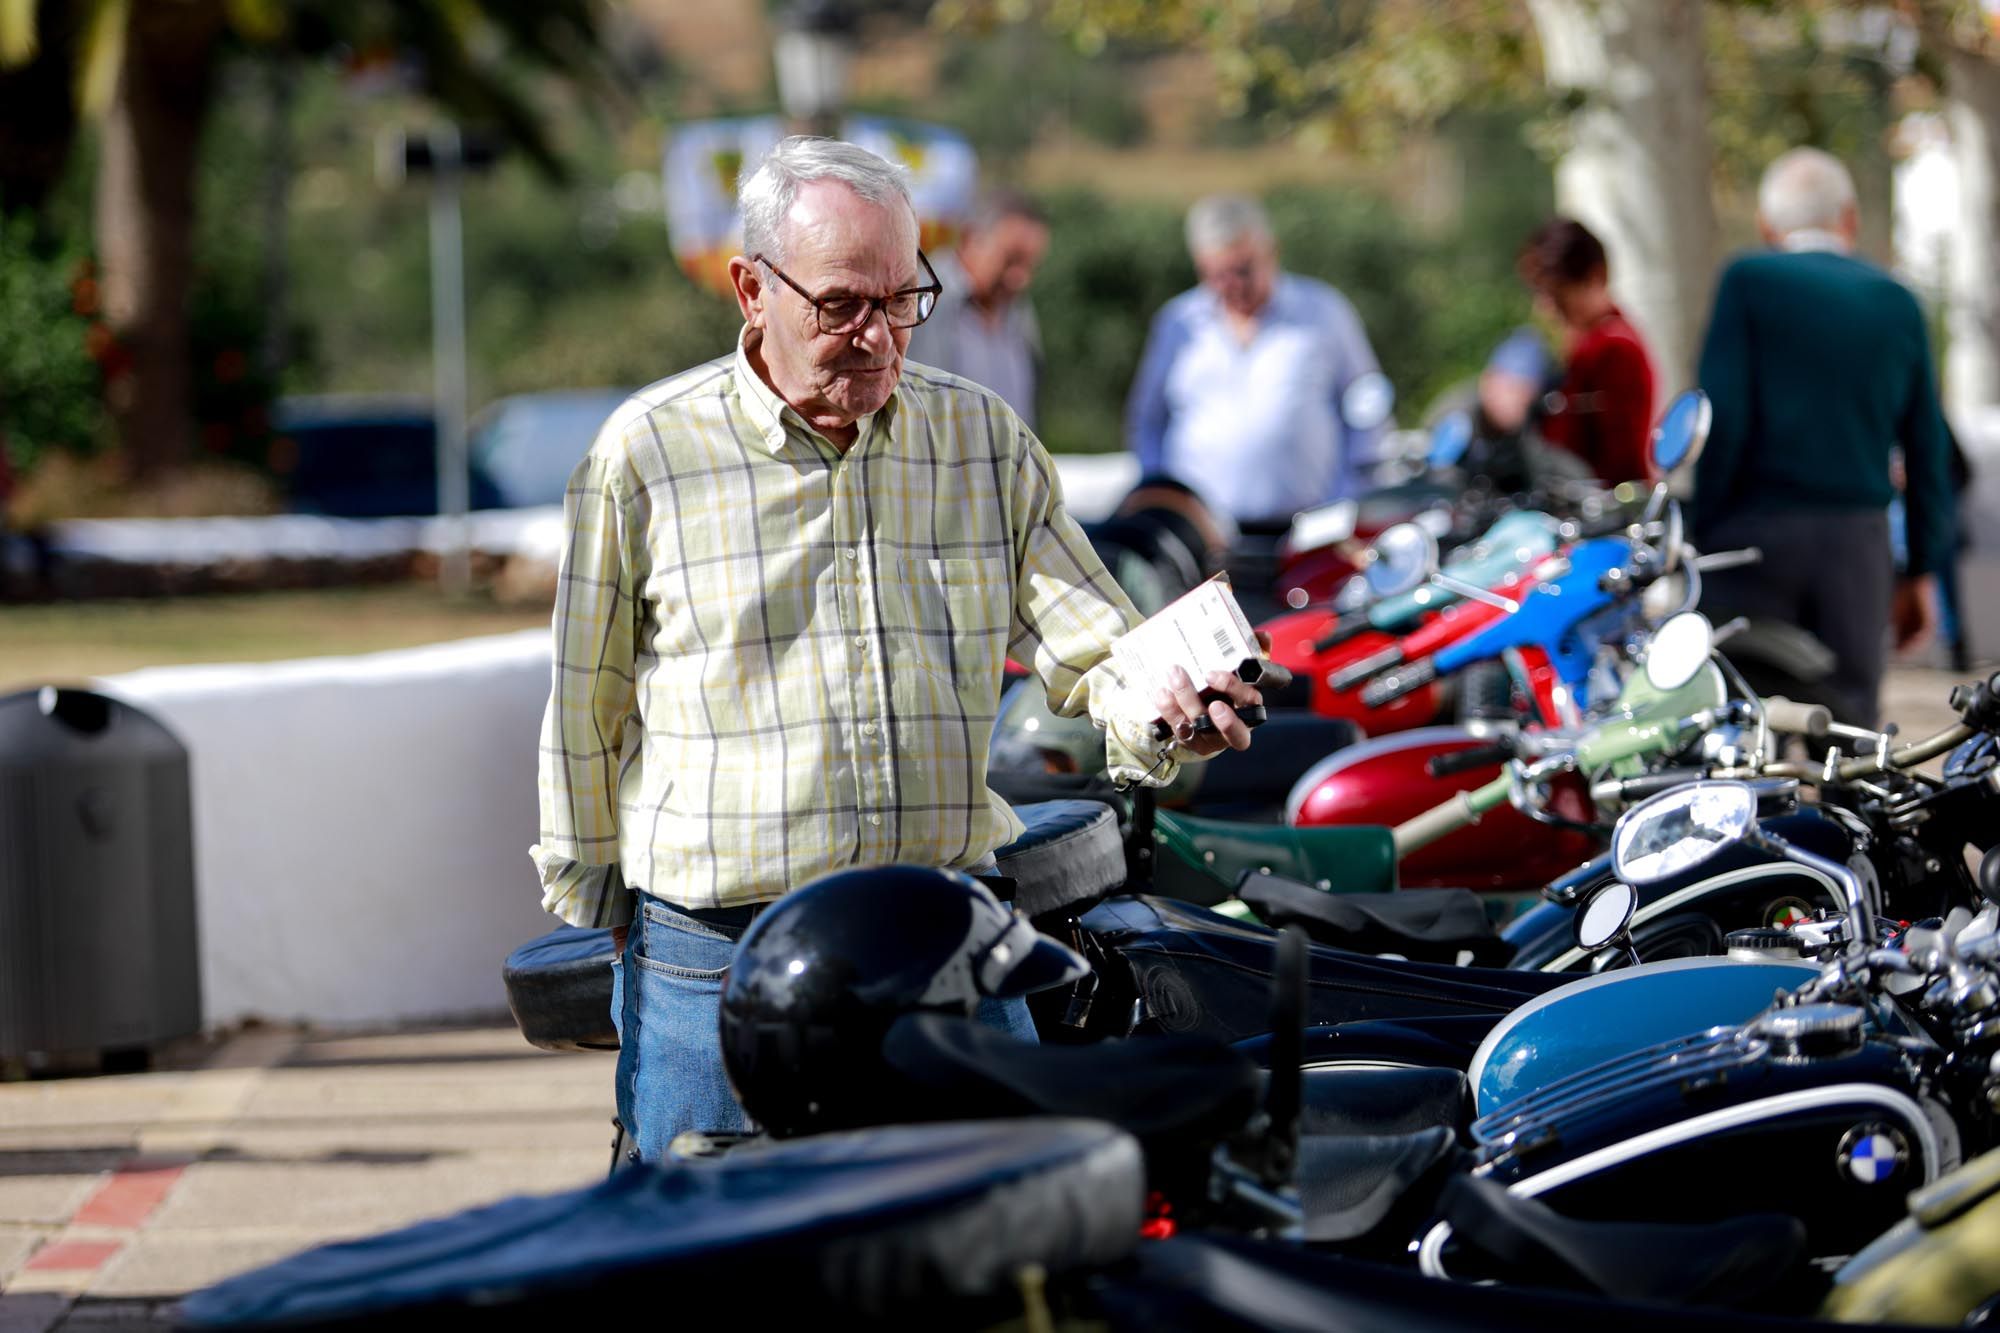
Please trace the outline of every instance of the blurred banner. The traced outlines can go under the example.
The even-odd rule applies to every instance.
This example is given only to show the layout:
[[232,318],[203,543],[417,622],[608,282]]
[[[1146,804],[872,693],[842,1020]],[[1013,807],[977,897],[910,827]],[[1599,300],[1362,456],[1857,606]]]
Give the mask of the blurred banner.
[[[696,284],[725,296],[732,295],[727,269],[728,260],[739,251],[741,231],[734,200],[739,173],[751,167],[785,135],[785,124],[779,116],[684,122],[670,133],[664,154],[663,177],[669,239],[677,264]],[[843,138],[911,169],[912,196],[920,224],[920,245],[933,251],[949,247],[971,208],[977,187],[977,158],[968,141],[955,131],[932,125],[873,117],[854,117],[843,123]]]

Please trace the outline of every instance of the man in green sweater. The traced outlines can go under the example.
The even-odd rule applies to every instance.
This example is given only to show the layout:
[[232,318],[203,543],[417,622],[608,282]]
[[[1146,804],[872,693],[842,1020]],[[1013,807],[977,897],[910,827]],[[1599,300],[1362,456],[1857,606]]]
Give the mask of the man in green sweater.
[[[1843,165],[1818,149],[1796,149],[1774,160],[1759,185],[1759,227],[1771,250],[1741,255],[1724,268],[1699,365],[1699,382],[1714,404],[1713,430],[1694,471],[1694,534],[1703,549],[1762,548],[1762,564],[1709,576],[1703,606],[1718,620],[1741,614],[1789,621],[1817,635],[1839,659],[1828,685],[1847,721],[1873,723],[1889,628],[1899,649],[1918,642],[1933,622],[1933,573],[1953,557],[1953,500],[1947,473],[1947,444],[1923,316],[1914,296],[1891,276],[1851,254],[1858,227],[1853,183]],[[1901,577],[1894,571],[1886,509],[1892,497],[1891,454],[1900,446],[1905,467],[1909,557]]]

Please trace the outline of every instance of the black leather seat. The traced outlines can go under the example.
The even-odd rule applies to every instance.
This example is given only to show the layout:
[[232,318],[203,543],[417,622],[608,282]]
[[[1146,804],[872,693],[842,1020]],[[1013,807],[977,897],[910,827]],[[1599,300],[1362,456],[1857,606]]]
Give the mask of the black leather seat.
[[1265,922],[1275,928],[1297,923],[1317,942],[1358,952],[1396,954],[1417,961],[1456,963],[1461,952],[1470,952],[1472,965],[1492,967],[1504,964],[1512,950],[1495,932],[1479,895],[1464,889],[1403,890],[1391,893],[1332,893],[1284,876],[1251,872],[1243,876],[1236,893]]
[[913,1108],[926,1118],[1026,1115],[1084,1116],[1109,1121],[1142,1140],[1150,1153],[1216,1142],[1243,1125],[1254,1111],[1263,1080],[1253,1063],[1228,1047],[1203,1038],[1153,1037],[1080,1046],[1032,1045],[967,1019],[928,1013],[904,1016],[891,1027],[882,1050],[887,1063],[923,1090]]
[[564,925],[517,948],[502,965],[510,1009],[524,1037],[538,1047],[558,1051],[617,1050],[619,1040],[611,1016],[613,943],[611,931]]
[[1782,1214],[1754,1214],[1711,1223],[1656,1223],[1573,1219],[1534,1199],[1511,1194],[1497,1181],[1467,1176],[1452,1179],[1440,1199],[1440,1210],[1460,1246],[1473,1248],[1527,1282],[1565,1279],[1622,1299],[1701,1305],[1733,1305],[1746,1302],[1785,1280],[1804,1254],[1807,1230],[1797,1218]]
[[995,853],[999,874],[1016,881],[1014,905],[1023,914],[1032,918],[1052,913],[1079,913],[1123,885],[1126,878],[1125,849],[1114,813],[1107,805],[1091,800],[1056,800],[1018,806],[1014,810],[1027,827],[1022,835]]
[[550,1196],[516,1198],[374,1237],[322,1246],[209,1287],[182,1303],[178,1327],[205,1329],[563,1328],[603,1322],[647,1303],[734,1310],[753,1329],[780,1315],[818,1327],[897,1326],[920,1310],[928,1327],[986,1327],[996,1316],[967,1316],[966,1305],[999,1296],[1019,1315],[1015,1274],[1032,1264],[1053,1276],[1115,1263],[1138,1241],[1145,1193],[1142,1157],[1133,1138],[1103,1123],[1046,1119],[887,1128],[740,1149],[716,1161],[622,1170],[599,1185]]

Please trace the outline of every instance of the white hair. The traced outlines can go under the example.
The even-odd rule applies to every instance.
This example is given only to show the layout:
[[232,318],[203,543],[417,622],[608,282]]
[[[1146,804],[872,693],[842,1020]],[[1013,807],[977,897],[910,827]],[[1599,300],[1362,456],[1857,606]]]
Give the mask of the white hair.
[[1856,189],[1846,166],[1830,154],[1815,148],[1795,148],[1777,157],[1764,172],[1758,190],[1758,211],[1765,225],[1780,237],[1806,229],[1830,230],[1838,226],[1847,210],[1856,205]]
[[899,200],[910,206],[909,170],[848,142],[820,137],[795,135],[779,142],[741,182],[738,192],[745,255],[764,255],[776,263],[784,260],[783,224],[804,184],[821,180],[838,180],[868,202],[884,205]]
[[1203,197],[1190,207],[1186,220],[1186,238],[1190,253],[1199,255],[1223,249],[1242,238],[1270,240],[1273,236],[1268,216],[1260,203],[1254,198],[1239,194],[1218,194]]

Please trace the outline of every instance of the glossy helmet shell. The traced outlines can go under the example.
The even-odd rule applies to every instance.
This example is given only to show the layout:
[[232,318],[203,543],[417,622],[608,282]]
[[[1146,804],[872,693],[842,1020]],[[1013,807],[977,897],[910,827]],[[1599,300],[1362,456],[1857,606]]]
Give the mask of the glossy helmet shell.
[[881,1058],[882,1039],[897,1017],[922,1010],[972,1016],[981,998],[1018,996],[1077,980],[1089,970],[1078,954],[1037,933],[975,880],[956,872],[911,865],[836,871],[792,892],[761,915],[740,940],[721,1003],[720,1035],[727,1077],[744,1109],[769,1132],[780,1137],[912,1119],[911,1091]]

